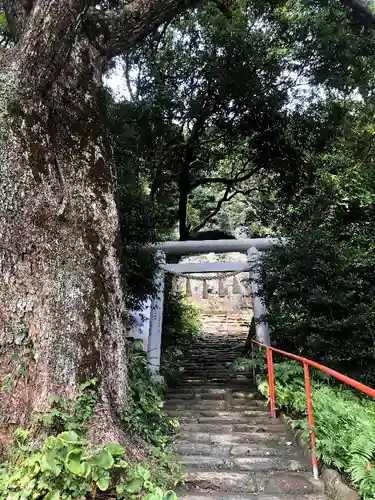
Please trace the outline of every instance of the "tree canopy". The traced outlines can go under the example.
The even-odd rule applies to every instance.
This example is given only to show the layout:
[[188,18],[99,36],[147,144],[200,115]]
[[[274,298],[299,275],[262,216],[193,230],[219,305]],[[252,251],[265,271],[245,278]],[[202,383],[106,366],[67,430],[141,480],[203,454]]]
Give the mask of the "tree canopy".
[[[241,0],[226,5],[212,1],[160,26],[157,32],[122,57],[127,98],[111,103],[116,122],[114,132],[119,169],[125,180],[136,177],[143,188],[152,214],[160,214],[159,220],[148,218],[159,237],[176,234],[182,239],[192,238],[198,231],[217,229],[244,236],[288,235],[290,242],[284,249],[274,249],[265,259],[264,292],[270,299],[270,323],[275,340],[281,345],[359,373],[361,365],[372,360],[374,321],[373,313],[374,279],[373,231],[374,195],[373,141],[375,34],[368,15],[366,23],[356,9],[349,16],[340,2],[288,1],[257,2]],[[131,230],[126,237],[131,240],[134,234]]]

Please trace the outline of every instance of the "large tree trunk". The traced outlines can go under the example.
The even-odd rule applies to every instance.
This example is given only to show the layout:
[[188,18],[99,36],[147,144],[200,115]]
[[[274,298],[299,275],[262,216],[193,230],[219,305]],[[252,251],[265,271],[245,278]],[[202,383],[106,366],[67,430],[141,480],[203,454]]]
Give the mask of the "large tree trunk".
[[103,68],[110,58],[121,53],[160,24],[191,4],[195,0],[129,0],[115,4],[103,2],[98,9],[89,7],[100,3],[84,0],[0,0],[0,8],[5,10],[13,46],[0,52],[0,381],[2,385],[0,393],[1,418],[5,417],[11,426],[29,425],[36,413],[47,411],[52,394],[74,399],[80,383],[89,378],[99,378],[99,403],[91,425],[92,437],[95,442],[124,440],[118,416],[126,403],[127,388],[126,345],[123,318],[124,309],[118,253],[118,215],[115,200],[116,179],[107,128],[102,83]]
[[107,424],[100,423],[100,438],[113,440],[119,436],[103,435],[115,428],[113,421],[126,402],[126,356],[125,333],[122,321],[123,304],[119,264],[116,247],[118,231],[118,216],[114,197],[115,177],[106,129],[102,124],[105,118],[100,80],[100,57],[86,41],[78,40],[73,45],[65,68],[46,90],[40,91],[36,88],[24,89],[17,58],[11,55],[3,61],[0,94],[0,374],[4,387],[0,394],[0,409],[12,425],[28,425],[33,413],[47,410],[49,396],[56,394],[73,398],[78,384],[91,377],[99,377],[100,409],[97,413]]

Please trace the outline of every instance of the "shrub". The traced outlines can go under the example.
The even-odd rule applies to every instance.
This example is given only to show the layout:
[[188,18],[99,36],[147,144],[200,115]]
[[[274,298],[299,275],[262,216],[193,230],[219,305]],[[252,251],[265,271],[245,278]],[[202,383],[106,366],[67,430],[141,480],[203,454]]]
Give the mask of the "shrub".
[[183,297],[180,293],[171,293],[166,296],[164,306],[163,328],[162,345],[163,350],[167,351],[176,348],[183,350],[187,348],[199,335],[201,330],[200,315],[199,311],[187,297]]
[[[0,498],[11,500],[22,500],[42,498],[49,500],[64,500],[90,498],[96,498],[100,492],[106,492],[112,498],[127,499],[171,500],[177,498],[173,492],[165,490],[165,486],[171,484],[178,471],[172,466],[168,457],[162,450],[152,449],[152,470],[157,472],[151,473],[146,464],[140,463],[133,466],[126,461],[124,448],[118,444],[111,444],[98,448],[90,447],[84,436],[97,401],[95,386],[97,380],[87,380],[81,387],[75,402],[56,397],[52,398],[50,413],[38,418],[38,422],[51,434],[39,448],[29,443],[29,431],[25,429],[17,429],[13,436],[14,442],[9,451],[7,461],[0,466]],[[170,432],[177,424],[168,420],[162,409],[162,400],[163,386],[153,384],[147,369],[145,357],[136,351],[130,358],[131,404],[124,418],[128,425],[147,441],[163,447],[169,438]]]
[[153,381],[147,366],[147,361],[145,353],[134,344],[129,356],[129,368],[130,396],[128,405],[124,412],[123,419],[127,426],[146,441],[155,446],[164,448],[171,439],[173,432],[179,425],[176,420],[170,420],[163,408],[163,401],[166,390],[166,385],[158,382]]
[[166,295],[164,306],[162,345],[162,372],[166,379],[169,385],[176,383],[178,380],[180,372],[180,362],[191,344],[195,340],[200,336],[201,330],[200,315],[199,311],[188,298],[178,293],[170,293]]
[[65,431],[56,436],[51,436],[46,439],[39,451],[27,446],[27,433],[18,430],[15,442],[22,445],[22,454],[18,456],[17,463],[10,461],[0,469],[0,497],[10,500],[22,500],[42,498],[49,500],[65,500],[91,498],[96,498],[98,493],[105,492],[119,499],[135,499],[142,498],[150,500],[170,500],[178,498],[172,491],[167,492],[156,485],[150,472],[144,464],[138,464],[131,468],[124,458],[124,450],[119,444],[110,444],[98,449],[93,449],[73,431]]
[[75,402],[56,396],[52,397],[50,400],[51,405],[50,410],[47,414],[41,415],[38,419],[43,428],[51,434],[56,434],[65,430],[72,430],[81,435],[84,435],[88,424],[91,418],[97,402],[97,394],[96,389],[97,379],[89,379],[80,385],[78,394]]
[[328,229],[311,227],[296,231],[286,246],[273,248],[266,252],[263,261],[265,272],[263,276],[263,295],[269,298],[269,313],[268,320],[273,338],[280,348],[296,353],[302,352],[308,353],[309,357],[334,367],[368,383],[375,377],[374,347],[375,341],[375,312],[373,300],[375,289],[374,270],[375,264],[372,239],[370,238],[364,242],[359,238],[352,241],[331,233]]

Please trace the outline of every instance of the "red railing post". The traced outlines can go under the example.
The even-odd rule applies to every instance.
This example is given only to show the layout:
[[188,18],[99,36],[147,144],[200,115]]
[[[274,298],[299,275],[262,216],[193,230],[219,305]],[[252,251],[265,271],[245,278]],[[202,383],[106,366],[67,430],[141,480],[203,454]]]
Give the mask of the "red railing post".
[[312,459],[313,473],[314,478],[318,479],[319,475],[318,464],[316,453],[316,438],[315,431],[313,410],[312,397],[311,386],[309,372],[309,367],[307,362],[303,362],[304,369],[304,373],[306,396],[308,416],[308,422],[310,430],[311,446]]
[[267,359],[268,377],[269,387],[270,409],[270,418],[276,418],[276,402],[275,389],[274,374],[273,359],[273,355],[272,350],[268,347],[266,347]]

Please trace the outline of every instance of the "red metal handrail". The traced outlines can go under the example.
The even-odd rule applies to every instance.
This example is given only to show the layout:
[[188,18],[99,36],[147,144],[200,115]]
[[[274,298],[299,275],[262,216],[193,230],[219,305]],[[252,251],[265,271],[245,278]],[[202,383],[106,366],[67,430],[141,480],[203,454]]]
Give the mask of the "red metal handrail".
[[313,473],[316,480],[319,475],[317,458],[316,453],[316,440],[311,387],[309,371],[309,366],[316,368],[350,386],[371,397],[375,398],[375,390],[337,371],[329,368],[321,364],[304,357],[293,354],[261,343],[253,340],[254,344],[266,349],[269,388],[270,410],[270,414],[271,418],[276,418],[276,405],[275,384],[273,360],[273,352],[300,362],[303,364],[308,417],[308,422],[310,431]]

